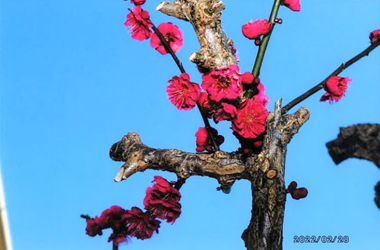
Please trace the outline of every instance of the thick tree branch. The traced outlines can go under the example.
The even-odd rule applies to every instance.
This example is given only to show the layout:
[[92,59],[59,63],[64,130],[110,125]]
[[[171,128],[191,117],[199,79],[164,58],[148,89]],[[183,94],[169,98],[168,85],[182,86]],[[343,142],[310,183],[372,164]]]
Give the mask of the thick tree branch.
[[157,149],[146,146],[141,141],[138,133],[129,133],[123,137],[121,141],[113,145],[110,150],[110,156],[114,161],[125,161],[114,180],[116,181],[124,180],[137,172],[142,172],[148,169],[160,170],[172,172],[176,173],[178,177],[185,179],[193,175],[206,176],[217,179],[221,185],[221,189],[226,192],[231,187],[235,180],[244,179],[251,179],[256,172],[259,171],[271,178],[282,172],[277,169],[274,171],[270,168],[273,157],[277,157],[277,152],[273,149],[278,143],[283,144],[287,144],[293,135],[298,132],[299,127],[308,120],[309,116],[307,109],[301,108],[295,114],[283,116],[281,121],[274,119],[272,114],[268,119],[269,126],[275,123],[279,123],[280,131],[271,134],[269,139],[265,139],[264,149],[260,154],[245,158],[239,153],[228,153],[220,151],[210,154],[199,154],[184,152],[174,149]]
[[309,119],[309,112],[305,109],[299,109],[297,113],[292,117],[281,115],[281,101],[277,101],[275,105],[275,110],[269,123],[264,141],[264,146],[263,151],[265,155],[265,159],[261,171],[251,172],[251,180],[253,202],[252,217],[249,226],[243,233],[242,237],[248,250],[277,250],[282,249],[283,230],[283,221],[286,197],[284,177],[287,146],[293,135],[297,133],[302,124]]
[[225,8],[224,3],[218,0],[193,0],[181,1],[177,0],[171,3],[167,2],[162,2],[156,9],[165,14],[176,17],[183,20],[189,21],[193,26],[199,41],[201,48],[198,52],[194,52],[190,57],[191,61],[197,64],[202,71],[208,71],[217,68],[225,67],[233,64],[237,64],[237,60],[235,58],[235,50],[233,47],[233,41],[227,37],[221,25],[221,11]]
[[373,162],[376,166],[380,168],[380,125],[376,124],[357,124],[344,128],[340,128],[340,132],[337,139],[331,141],[326,144],[330,155],[335,163],[338,164],[345,160],[349,158],[354,158],[365,159]]
[[[335,163],[338,164],[345,160],[349,158],[354,158],[365,159],[371,161],[380,169],[380,125],[376,124],[357,124],[344,128],[340,128],[340,132],[337,139],[331,141],[326,144],[330,155]],[[375,187],[375,203],[380,210],[380,183],[379,181]]]
[[110,150],[110,157],[116,161],[125,161],[125,163],[120,169],[114,181],[124,180],[137,172],[142,172],[148,169],[162,170],[176,173],[178,177],[185,179],[193,175],[206,176],[217,179],[221,185],[223,190],[229,188],[235,180],[242,179],[248,179],[248,172],[240,154],[234,153],[227,153],[220,151],[210,154],[201,154],[189,153],[174,149],[157,149],[148,147],[142,143],[137,133],[129,133],[119,142],[114,144]]

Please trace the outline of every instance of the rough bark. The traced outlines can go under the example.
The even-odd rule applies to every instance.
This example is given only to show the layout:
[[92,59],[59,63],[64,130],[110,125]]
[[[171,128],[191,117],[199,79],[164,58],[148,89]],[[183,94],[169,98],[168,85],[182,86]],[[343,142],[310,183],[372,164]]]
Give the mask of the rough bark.
[[[371,161],[380,169],[380,125],[376,124],[357,124],[344,128],[340,128],[340,132],[337,139],[331,141],[326,144],[329,153],[335,163],[338,164],[349,158],[354,158],[365,159]],[[375,202],[380,210],[380,183],[379,181],[375,187]]]
[[[252,217],[249,226],[243,233],[242,237],[248,250],[277,250],[282,249],[283,231],[283,223],[286,195],[284,178],[285,170],[285,161],[287,149],[287,145],[290,141],[293,135],[297,133],[301,125],[309,119],[309,112],[305,109],[300,109],[297,115],[292,117],[288,116],[281,116],[281,102],[276,102],[273,122],[267,124],[267,132],[265,138],[263,152],[265,156],[265,161],[266,169],[252,173],[251,180],[253,201]],[[272,172],[277,174],[270,179],[267,173]]]
[[220,151],[210,154],[195,154],[173,149],[157,149],[146,146],[141,141],[137,133],[129,133],[111,147],[110,156],[113,160],[125,162],[116,176],[115,181],[125,180],[135,173],[151,169],[175,172],[180,179],[185,179],[195,175],[206,176],[217,179],[223,191],[228,192],[235,180],[244,179],[251,181],[253,200],[252,218],[248,227],[242,235],[248,250],[264,249],[269,250],[282,250],[282,236],[283,220],[286,196],[284,178],[286,148],[292,137],[309,118],[309,111],[305,108],[300,108],[296,113],[289,115],[281,115],[281,100],[276,102],[275,112],[269,115],[267,121],[267,129],[264,139],[263,149],[259,154],[246,157],[239,153],[229,153]]
[[354,158],[365,159],[373,162],[376,166],[380,168],[380,125],[374,124],[359,124],[351,126],[344,128],[340,128],[340,132],[337,139],[331,141],[326,144],[330,155],[335,163],[338,164],[345,160],[349,158]]
[[222,27],[220,18],[223,10],[225,7],[224,3],[218,0],[179,0],[172,2],[162,2],[156,9],[167,15],[173,16],[191,23],[198,38],[201,48],[198,52],[194,52],[190,57],[191,61],[197,64],[200,69],[206,71],[217,68],[228,66],[232,64],[237,64],[235,57],[235,50],[233,46],[233,41],[227,37]]

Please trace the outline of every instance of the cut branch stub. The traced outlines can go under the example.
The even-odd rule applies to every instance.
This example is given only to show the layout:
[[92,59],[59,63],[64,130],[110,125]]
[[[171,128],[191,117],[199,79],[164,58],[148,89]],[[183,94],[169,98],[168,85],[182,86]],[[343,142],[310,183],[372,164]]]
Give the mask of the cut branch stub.
[[380,125],[376,124],[357,124],[344,128],[340,128],[340,132],[337,139],[329,142],[326,145],[328,149],[329,153],[333,160],[335,164],[338,164],[345,160],[349,158],[354,158],[365,159],[373,162],[376,166],[380,168]]
[[224,3],[219,0],[194,0],[180,1],[179,0],[172,2],[162,2],[156,9],[167,15],[176,17],[183,20],[189,21],[193,26],[199,41],[201,48],[198,52],[194,52],[190,57],[191,61],[197,64],[201,71],[207,72],[208,71],[214,69],[228,66],[232,64],[237,64],[237,60],[235,58],[235,50],[233,46],[233,41],[227,37],[221,25],[221,13],[224,8]]

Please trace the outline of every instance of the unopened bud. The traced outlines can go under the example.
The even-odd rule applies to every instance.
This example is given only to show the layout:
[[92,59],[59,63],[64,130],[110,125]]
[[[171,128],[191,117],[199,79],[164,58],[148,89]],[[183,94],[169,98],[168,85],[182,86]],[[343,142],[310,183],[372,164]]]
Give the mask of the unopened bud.
[[260,38],[256,38],[254,43],[255,43],[256,46],[260,46],[261,44],[261,39]]
[[293,181],[288,185],[287,192],[289,193],[293,193],[295,190],[297,186],[297,182]]
[[280,18],[276,18],[274,21],[275,23],[282,24],[283,20]]

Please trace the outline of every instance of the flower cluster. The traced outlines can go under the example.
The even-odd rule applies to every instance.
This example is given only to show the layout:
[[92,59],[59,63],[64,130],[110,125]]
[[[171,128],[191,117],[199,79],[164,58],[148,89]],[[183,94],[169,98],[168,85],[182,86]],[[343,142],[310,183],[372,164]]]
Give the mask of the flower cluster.
[[[213,70],[203,76],[202,87],[207,92],[201,92],[198,102],[203,113],[209,118],[213,118],[216,123],[223,121],[231,121],[233,130],[242,144],[243,139],[255,139],[255,141],[250,141],[252,148],[254,142],[257,146],[257,138],[265,131],[266,125],[266,118],[268,114],[266,107],[269,101],[268,97],[265,93],[265,89],[263,84],[249,72],[242,74],[239,73],[239,67],[236,65],[229,65],[231,66]],[[199,128],[196,134],[196,151],[201,152],[205,150],[209,152],[213,151],[212,142],[205,128]],[[253,94],[252,98],[242,99],[243,85],[250,85]],[[216,144],[219,145],[225,140],[222,136],[218,135],[216,130],[212,129]]]
[[103,234],[102,230],[111,228],[112,232],[108,239],[108,243],[112,241],[114,245],[118,245],[123,242],[127,241],[129,237],[135,237],[142,240],[151,238],[154,232],[158,233],[158,230],[161,222],[157,218],[165,220],[168,222],[174,223],[181,213],[181,206],[179,202],[181,196],[178,190],[173,187],[167,180],[159,176],[155,176],[154,179],[155,184],[147,189],[146,196],[144,200],[145,212],[137,207],[132,207],[129,211],[115,205],[103,211],[99,217],[92,218],[85,216],[87,223],[86,230],[86,234],[92,237]]
[[160,34],[166,41],[171,49],[174,53],[180,50],[183,45],[183,34],[181,30],[175,25],[169,22],[163,23],[160,24],[156,30],[153,24],[150,19],[149,11],[142,10],[142,6],[145,2],[145,0],[131,0],[132,3],[135,4],[135,9],[129,9],[130,13],[128,14],[124,25],[130,29],[132,38],[141,41],[151,38],[150,43],[151,47],[155,49],[163,55],[167,54],[168,52],[165,47],[158,34],[152,32],[152,27],[157,33],[157,30]]
[[297,188],[297,182],[293,181],[288,185],[288,189],[287,187],[286,192],[291,194],[292,198],[298,200],[304,198],[308,195],[308,190],[304,187]]

